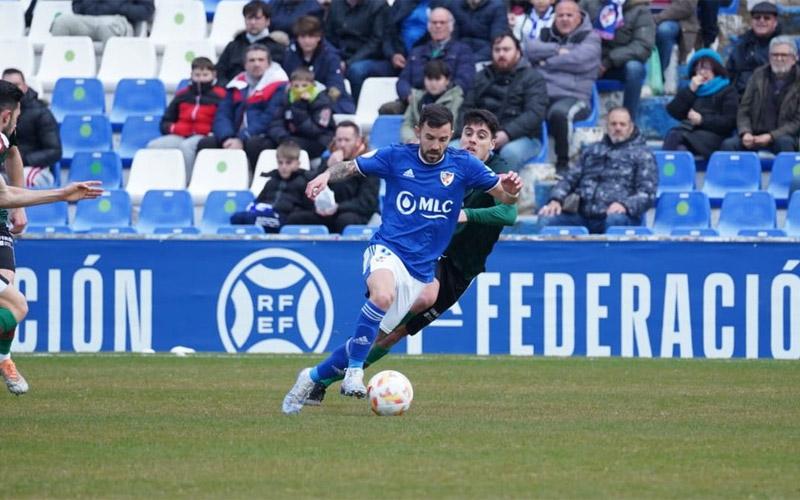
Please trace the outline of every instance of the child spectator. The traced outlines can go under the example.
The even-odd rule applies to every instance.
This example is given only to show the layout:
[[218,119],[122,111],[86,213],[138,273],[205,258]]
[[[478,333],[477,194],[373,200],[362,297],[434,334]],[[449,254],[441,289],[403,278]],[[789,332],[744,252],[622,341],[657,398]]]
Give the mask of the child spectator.
[[163,136],[152,140],[148,143],[148,148],[157,148],[166,149],[177,148],[181,150],[184,156],[187,180],[191,177],[192,170],[198,144],[202,138],[211,132],[212,124],[219,104],[225,96],[225,91],[222,87],[215,85],[216,73],[212,61],[205,57],[197,57],[191,63],[191,85],[178,91],[168,106],[161,120],[160,126]]
[[319,158],[332,139],[335,131],[335,123],[333,119],[332,103],[328,94],[315,87],[314,75],[309,69],[301,67],[293,71],[290,78],[290,84],[284,90],[284,95],[279,98],[278,106],[270,124],[268,136],[272,144],[278,144],[286,140],[290,140],[300,145],[302,149],[306,150],[311,159]]
[[290,214],[296,210],[309,210],[314,208],[314,204],[305,195],[305,188],[308,181],[305,172],[301,171],[299,158],[301,149],[296,143],[288,141],[281,144],[277,149],[276,153],[278,164],[277,169],[261,174],[267,178],[266,184],[254,202],[247,206],[247,210],[234,213],[231,217],[232,224],[261,226],[267,233],[276,233],[285,222]]
[[460,87],[452,83],[450,70],[445,62],[439,58],[426,62],[424,69],[424,90],[412,89],[410,104],[405,112],[401,132],[401,138],[404,143],[417,142],[414,129],[418,122],[422,107],[428,104],[435,103],[445,106],[457,117],[463,101],[463,92]]

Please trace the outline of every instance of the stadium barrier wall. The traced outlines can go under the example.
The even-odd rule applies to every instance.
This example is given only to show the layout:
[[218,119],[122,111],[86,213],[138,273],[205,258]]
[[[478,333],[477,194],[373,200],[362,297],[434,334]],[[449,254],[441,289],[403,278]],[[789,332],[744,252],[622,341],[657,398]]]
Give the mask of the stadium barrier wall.
[[[606,356],[800,359],[800,246],[795,242],[557,241],[499,241],[488,263],[488,271],[479,276],[456,306],[415,337],[397,346],[396,353],[510,354],[528,356]],[[19,327],[16,352],[171,351],[176,345],[207,352],[326,352],[347,339],[364,299],[361,260],[366,241],[196,239],[21,239],[17,248],[17,282],[31,304],[29,316]]]

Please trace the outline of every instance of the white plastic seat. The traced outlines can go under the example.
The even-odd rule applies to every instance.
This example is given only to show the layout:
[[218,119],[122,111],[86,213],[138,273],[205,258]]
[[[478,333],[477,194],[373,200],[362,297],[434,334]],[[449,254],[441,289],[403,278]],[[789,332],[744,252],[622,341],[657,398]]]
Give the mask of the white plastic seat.
[[0,1],[0,20],[2,18],[3,28],[0,32],[0,39],[11,39],[20,38],[25,36],[25,22],[24,17],[25,7],[23,7],[22,2],[16,1]]
[[207,24],[204,5],[201,0],[175,0],[168,2],[160,2],[155,12],[150,38],[157,50],[162,51],[167,42],[178,41],[201,40],[206,39],[206,28]]
[[7,68],[15,68],[21,70],[26,77],[33,75],[34,67],[34,49],[28,38],[18,38],[14,39],[0,40],[0,70]]
[[238,32],[245,29],[245,24],[242,12],[247,0],[223,0],[217,4],[210,33],[209,38],[215,45],[217,52],[221,53],[225,46],[230,42]]
[[190,182],[188,188],[196,205],[203,204],[210,191],[217,190],[247,190],[249,182],[249,169],[246,155],[243,150],[221,149],[204,149],[199,152],[195,161]]
[[51,1],[38,1],[36,4],[28,36],[37,51],[41,51],[47,39],[52,37],[50,30],[54,19],[60,14],[72,14],[72,2],[68,0],[55,0]]
[[396,90],[397,77],[370,77],[364,80],[358,101],[355,115],[338,114],[334,116],[337,123],[346,120],[354,120],[359,126],[363,134],[368,134],[371,129],[373,122],[378,118],[378,110],[382,104],[399,99]]
[[213,43],[205,39],[194,41],[174,41],[166,43],[161,65],[161,69],[158,77],[164,84],[168,92],[173,93],[182,79],[188,78],[191,72],[191,61],[196,57],[204,56],[216,63],[216,53]]
[[[256,197],[261,192],[267,180],[262,174],[267,174],[278,167],[277,158],[275,149],[267,149],[262,151],[259,155],[250,189],[250,190]],[[310,162],[308,154],[305,150],[301,150],[299,159],[300,163],[300,169],[308,171],[310,168]]]
[[60,77],[73,78],[93,78],[96,74],[96,59],[93,41],[88,37],[51,37],[45,42],[39,70],[37,77],[45,90],[50,91],[54,88],[56,82]]
[[157,59],[155,47],[148,38],[125,37],[112,37],[107,41],[97,76],[102,82],[106,91],[113,91],[121,78],[143,78],[147,79],[156,77]]
[[125,190],[130,194],[133,203],[139,204],[147,191],[152,189],[173,190],[182,190],[186,188],[186,174],[183,153],[178,149],[141,149],[135,154]]

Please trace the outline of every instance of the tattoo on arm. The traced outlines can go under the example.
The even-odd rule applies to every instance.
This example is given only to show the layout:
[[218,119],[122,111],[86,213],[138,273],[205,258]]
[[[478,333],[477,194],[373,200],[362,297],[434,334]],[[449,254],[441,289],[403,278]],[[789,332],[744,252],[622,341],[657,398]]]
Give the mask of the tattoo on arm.
[[354,175],[357,171],[356,165],[354,160],[347,160],[328,167],[329,178],[329,182],[334,182],[345,179]]

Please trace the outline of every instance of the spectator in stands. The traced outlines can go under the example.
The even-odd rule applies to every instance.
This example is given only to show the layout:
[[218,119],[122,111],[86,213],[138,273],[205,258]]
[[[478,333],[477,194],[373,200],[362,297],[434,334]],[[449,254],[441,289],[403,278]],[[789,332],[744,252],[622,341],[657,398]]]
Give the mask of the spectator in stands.
[[354,114],[356,107],[351,95],[347,92],[341,68],[341,60],[337,50],[323,38],[323,31],[321,21],[316,16],[302,16],[295,24],[293,30],[295,41],[291,43],[286,53],[282,66],[288,74],[301,67],[307,68],[313,72],[316,80],[326,87],[326,91],[332,102],[334,113]]
[[[25,76],[19,69],[8,68],[3,71],[2,79],[17,86],[24,94],[20,103],[21,113],[17,122],[17,146],[22,159],[25,186],[38,188],[51,187],[57,183],[52,168],[61,159],[62,149],[58,125],[53,115],[44,101],[38,99],[38,93],[26,85]],[[3,164],[3,172],[5,175],[6,169]]]
[[[309,208],[297,209],[288,216],[286,224],[325,224],[331,233],[340,233],[349,224],[367,224],[373,214],[378,213],[379,179],[371,176],[353,176],[343,181],[330,184],[329,188],[333,195],[332,199],[327,196],[319,196],[318,200],[328,199],[327,207],[320,202]],[[331,154],[316,173],[325,171],[329,165],[353,159],[367,151],[367,146],[360,134],[358,126],[353,121],[343,121],[336,126],[335,138],[330,147]]]
[[251,44],[258,43],[264,45],[269,49],[271,61],[281,64],[284,58],[284,53],[289,42],[288,35],[283,32],[270,31],[272,9],[270,5],[260,0],[253,0],[243,6],[243,15],[245,22],[245,30],[238,33],[232,41],[228,43],[219,58],[216,67],[217,72],[218,84],[224,87],[231,80],[244,70],[244,52]]
[[384,104],[380,110],[380,114],[403,114],[409,103],[413,89],[423,90],[424,81],[424,68],[427,62],[436,59],[441,59],[447,64],[454,84],[460,87],[465,94],[472,85],[475,74],[475,66],[472,51],[468,45],[452,38],[455,20],[447,9],[439,7],[432,10],[429,15],[427,25],[430,40],[413,48],[397,81],[396,88],[399,100]]
[[295,23],[300,17],[311,15],[323,20],[323,6],[316,0],[272,0],[270,3],[272,10],[272,29],[281,31],[290,34]]
[[289,140],[298,144],[302,149],[306,151],[311,159],[319,158],[333,137],[335,127],[331,101],[327,94],[315,86],[314,76],[312,72],[305,68],[297,68],[291,75],[289,84],[281,95],[274,98],[279,100],[269,128],[268,136],[272,143],[270,147]]
[[351,85],[353,97],[357,101],[365,78],[376,76],[393,76],[395,73],[390,62],[384,58],[382,47],[385,21],[384,14],[387,6],[385,0],[333,0],[325,22],[325,35],[328,41],[338,48],[343,61],[342,68]]
[[309,179],[304,171],[300,170],[300,147],[295,143],[288,141],[278,146],[276,153],[278,165],[275,170],[261,174],[267,178],[266,183],[254,202],[247,206],[247,210],[233,213],[230,220],[232,224],[241,225],[256,225],[262,227],[266,233],[275,233],[279,231],[281,226],[287,224],[287,220],[291,214],[298,210],[308,210],[314,205],[305,195],[305,188]]
[[[698,2],[698,9],[697,14],[700,25],[700,30],[703,46],[707,48],[713,45],[719,33],[718,18],[718,14],[720,6],[720,0],[703,0]],[[726,7],[727,3],[732,0],[726,0]]]
[[267,147],[269,139],[266,135],[276,106],[273,97],[289,79],[280,65],[271,63],[269,49],[262,44],[254,44],[246,49],[244,57],[245,63],[245,70],[228,83],[225,98],[219,105],[212,126],[213,135],[202,138],[198,145],[198,150],[209,148],[242,149],[246,151],[251,170],[253,170],[261,151]]
[[539,38],[542,29],[551,27],[555,19],[555,0],[531,0],[525,5],[525,9],[522,13],[514,14],[512,31],[514,35],[521,43],[524,49],[527,47],[527,40],[534,40]]
[[631,112],[631,116],[635,117],[638,111],[642,87],[645,76],[645,64],[654,48],[656,27],[649,6],[649,0],[581,0],[580,5],[589,13],[595,27],[602,40],[602,55],[599,78],[623,81],[624,87],[623,105]]
[[440,58],[426,62],[424,73],[424,90],[413,89],[410,104],[406,109],[401,130],[401,138],[404,143],[418,142],[414,129],[419,121],[420,114],[423,106],[433,103],[440,104],[448,108],[454,116],[458,116],[463,100],[463,92],[461,88],[452,84],[450,71],[447,65]]
[[700,24],[697,16],[698,6],[698,0],[653,0],[651,6],[652,10],[657,12],[653,16],[657,26],[656,31],[656,45],[661,65],[662,74],[669,65],[674,45],[680,41],[678,63],[684,62],[686,58],[696,47],[700,30]]
[[555,21],[552,27],[542,29],[538,38],[525,38],[525,44],[527,57],[543,76],[547,83],[547,92],[549,99],[547,118],[549,132],[555,138],[556,168],[560,172],[568,169],[569,151],[569,138],[574,120],[586,119],[591,111],[591,96],[600,63],[601,49],[601,40],[593,29],[588,14],[581,11],[577,3],[571,0],[562,0],[555,7]]
[[197,57],[191,63],[191,84],[183,89],[178,90],[162,116],[160,126],[163,136],[152,140],[148,144],[148,148],[170,149],[177,148],[181,150],[184,158],[186,170],[186,178],[190,179],[198,145],[201,140],[211,133],[212,125],[219,104],[226,97],[225,89],[215,84],[216,74],[213,62],[205,57]]
[[654,157],[648,148],[644,137],[635,126],[629,111],[623,107],[617,107],[608,112],[606,133],[601,141],[590,145],[582,152],[579,164],[568,172],[552,189],[549,202],[539,210],[540,222],[545,225],[585,226],[592,233],[605,233],[610,225],[640,225],[647,210],[654,205],[658,180],[658,174]]
[[487,109],[496,115],[500,123],[500,128],[496,135],[496,149],[504,160],[516,171],[529,159],[539,153],[542,144],[537,138],[540,134],[540,127],[548,105],[546,82],[539,72],[531,67],[527,59],[522,57],[520,42],[509,33],[494,38],[492,49],[492,63],[477,74],[471,90],[467,92],[462,107],[462,115],[467,110],[479,108]]
[[675,97],[667,106],[668,113],[674,118],[681,121],[680,125],[670,130],[666,135],[663,145],[664,150],[689,150],[695,155],[706,158],[718,149],[723,140],[729,137],[736,127],[736,114],[738,106],[738,94],[729,79],[727,71],[722,64],[722,58],[712,49],[701,49],[695,53],[688,63],[689,74],[693,75],[687,87],[680,89]]
[[154,0],[72,0],[72,14],[63,14],[55,18],[50,29],[51,34],[55,36],[87,36],[98,42],[104,43],[110,38],[116,36],[134,36],[134,25],[143,22],[147,22],[151,20],[155,11]]
[[386,12],[385,27],[383,46],[384,57],[390,61],[396,73],[401,72],[405,67],[413,47],[424,42],[427,33],[429,1],[425,0],[395,0]]
[[449,10],[455,19],[455,33],[454,38],[468,45],[472,50],[475,61],[487,61],[491,59],[492,45],[492,40],[509,30],[507,11],[503,0],[442,0],[441,4]]
[[800,128],[800,69],[797,65],[797,47],[793,39],[787,36],[779,36],[772,39],[769,45],[769,64],[756,69],[750,78],[740,102],[737,117],[738,136],[727,139],[722,143],[722,150],[758,150],[767,149],[776,154],[783,151],[797,151]]
[[726,63],[726,67],[740,96],[744,94],[747,83],[755,70],[769,62],[769,44],[772,39],[781,34],[781,28],[778,22],[777,7],[773,2],[762,1],[754,4],[750,10],[750,29],[733,43],[733,49]]

